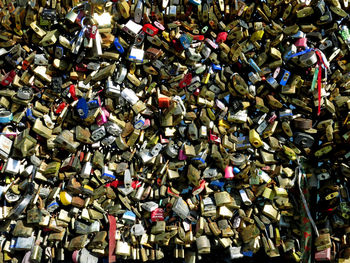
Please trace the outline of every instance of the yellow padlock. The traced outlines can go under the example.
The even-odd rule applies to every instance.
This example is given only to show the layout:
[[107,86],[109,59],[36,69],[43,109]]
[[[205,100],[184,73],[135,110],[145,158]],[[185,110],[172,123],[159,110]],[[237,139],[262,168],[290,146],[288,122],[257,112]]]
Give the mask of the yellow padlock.
[[163,30],[162,34],[165,40],[169,42],[171,41],[170,38],[170,34],[168,32],[164,31]]
[[334,198],[339,196],[339,192],[334,192],[329,194],[324,198],[327,200],[329,200],[334,199]]
[[231,129],[229,128],[231,127],[227,121],[223,120],[219,120],[219,121],[218,125],[223,127],[227,129]]
[[255,131],[257,130],[253,129],[251,131],[250,129],[249,136],[249,140],[252,145],[257,148],[261,147],[263,145],[263,141],[261,140],[260,135]]
[[290,148],[284,145],[283,144],[283,149],[285,154],[287,155],[289,159],[294,160],[296,160],[297,157],[295,152]]
[[261,40],[264,34],[264,31],[262,30],[257,30],[259,31],[255,31],[251,36],[250,41],[257,41]]
[[62,191],[60,193],[60,200],[62,204],[66,206],[71,204],[72,200],[72,196],[67,193],[68,192]]

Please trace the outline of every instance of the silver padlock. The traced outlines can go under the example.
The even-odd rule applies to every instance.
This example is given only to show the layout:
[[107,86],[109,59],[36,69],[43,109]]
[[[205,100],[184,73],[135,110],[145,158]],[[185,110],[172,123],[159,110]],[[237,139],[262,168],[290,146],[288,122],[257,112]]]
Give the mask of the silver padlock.
[[101,144],[104,146],[108,146],[112,144],[116,139],[116,137],[112,135],[111,135],[107,137],[106,136],[103,140],[102,138]]
[[232,260],[235,259],[242,258],[243,256],[243,254],[241,252],[241,247],[236,247],[230,246],[229,249],[230,257]]
[[189,48],[187,49],[186,50],[186,56],[191,60],[197,62],[201,60],[202,58],[200,54],[196,52],[197,51],[193,48]]
[[252,201],[248,198],[247,194],[244,189],[241,189],[239,192],[241,196],[243,203],[248,206],[252,205]]
[[127,101],[131,104],[133,105],[137,103],[139,100],[139,99],[133,90],[126,88],[121,92],[121,96]]
[[134,19],[136,23],[141,23],[141,22],[143,15],[143,0],[139,0],[138,2],[137,0],[137,4],[135,8],[134,15]]
[[83,165],[80,175],[83,178],[90,178],[90,177],[92,170],[92,166],[91,162],[87,162]]
[[138,24],[131,20],[130,20],[124,25],[123,30],[124,31],[130,35],[131,37],[136,38],[136,37],[142,29],[142,26]]
[[119,96],[120,96],[121,88],[120,90],[120,85],[115,85],[112,80],[109,76],[106,82],[106,96],[109,97],[115,98]]
[[150,154],[153,156],[157,156],[162,149],[163,148],[162,144],[158,143],[151,149]]
[[104,124],[104,125],[106,129],[107,133],[111,134],[115,136],[119,136],[122,132],[122,129],[117,124],[110,121],[108,121],[108,122]]
[[189,216],[189,209],[187,203],[181,198],[183,197],[179,197],[175,202],[172,208],[172,209],[180,218],[185,219]]
[[199,254],[208,254],[210,253],[210,249],[211,247],[210,242],[207,236],[202,235],[196,239],[197,250]]
[[106,134],[106,130],[104,126],[102,126],[92,132],[91,135],[92,140],[96,142],[97,141],[101,140]]
[[145,53],[145,51],[143,49],[139,48],[135,47],[137,46],[132,46],[130,49],[129,55],[128,58],[130,61],[141,62],[143,62],[144,57]]

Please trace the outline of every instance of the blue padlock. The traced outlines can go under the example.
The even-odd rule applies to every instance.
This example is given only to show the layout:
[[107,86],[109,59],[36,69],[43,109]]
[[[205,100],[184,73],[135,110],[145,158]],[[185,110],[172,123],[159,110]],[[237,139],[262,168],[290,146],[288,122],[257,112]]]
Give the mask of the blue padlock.
[[219,180],[215,180],[211,182],[210,181],[210,186],[216,188],[216,189],[220,189],[222,192],[224,189],[225,182],[217,181]]
[[100,106],[99,102],[96,98],[95,100],[92,100],[88,102],[87,101],[88,109],[92,109],[97,108]]
[[213,63],[212,62],[211,66],[214,71],[221,71],[222,69],[221,65],[216,65]]
[[114,41],[114,44],[119,53],[123,54],[124,53],[124,49],[122,45],[120,43],[117,37],[116,37]]
[[86,98],[80,98],[78,101],[77,106],[77,110],[79,115],[81,119],[85,119],[89,116],[88,115],[89,110],[88,105],[85,99]]
[[189,48],[193,38],[192,38],[187,34],[182,34],[179,39],[181,44],[185,50],[186,49]]
[[36,118],[34,117],[32,113],[32,109],[28,107],[26,111],[26,116],[29,120],[34,121],[35,121]]

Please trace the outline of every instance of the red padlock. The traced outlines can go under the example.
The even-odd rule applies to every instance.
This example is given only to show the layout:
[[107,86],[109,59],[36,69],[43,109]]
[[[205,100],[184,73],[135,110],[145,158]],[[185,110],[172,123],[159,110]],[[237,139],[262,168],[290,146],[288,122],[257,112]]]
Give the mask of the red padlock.
[[81,152],[80,153],[79,159],[81,163],[82,161],[83,163],[84,155],[85,155],[83,151]]
[[168,196],[169,195],[175,197],[179,197],[179,194],[173,192],[169,186],[167,189]]
[[185,17],[189,17],[191,15],[193,7],[193,5],[188,5],[186,11],[185,15],[187,16]]
[[25,70],[29,67],[30,63],[26,60],[23,60],[22,63],[22,69]]
[[198,96],[200,92],[200,89],[198,88],[192,93],[196,96]]
[[151,24],[145,24],[142,29],[144,32],[151,36],[153,36],[157,34],[158,34],[158,28],[155,27]]
[[331,260],[331,248],[327,248],[327,249],[319,251],[315,253],[315,260],[318,261],[327,261],[327,262]]
[[169,143],[169,139],[168,139],[162,136],[164,135],[160,134],[160,140],[161,144],[164,144]]
[[208,45],[214,49],[217,49],[218,48],[218,44],[214,43],[214,41],[210,40],[212,39],[206,38],[205,40]]
[[78,15],[75,21],[77,24],[81,26],[81,22],[83,18],[84,16],[85,18],[85,12],[83,11],[79,11]]
[[277,118],[277,116],[274,112],[268,120],[268,123],[273,123]]
[[184,78],[182,78],[184,79],[180,81],[179,86],[181,88],[185,88],[185,87],[190,85],[192,80],[192,75],[193,74],[190,73],[186,74]]
[[222,43],[226,41],[228,34],[227,32],[220,32],[217,37],[216,42],[216,43],[220,44],[218,43]]
[[80,64],[75,66],[75,70],[78,72],[84,72],[88,71],[87,66],[86,64]]
[[170,105],[170,98],[168,97],[160,97],[158,100],[159,109],[160,108],[168,108]]
[[66,106],[66,103],[64,102],[62,102],[57,108],[55,112],[56,114],[60,114]]
[[96,38],[97,29],[98,29],[96,25],[92,25],[91,27],[90,25],[89,32],[89,38],[94,39]]
[[69,92],[71,96],[73,99],[74,100],[78,100],[77,95],[76,97],[76,93],[75,86],[72,84],[71,83],[69,90]]
[[161,208],[157,208],[151,212],[151,221],[153,222],[160,221],[164,221],[164,210]]
[[12,83],[14,78],[16,74],[17,73],[13,70],[9,72],[5,75],[5,76],[3,80],[1,81],[1,85],[6,86],[7,86]]
[[121,181],[116,180],[111,182],[106,184],[105,187],[111,187],[116,188],[123,185],[123,182]]
[[141,186],[141,182],[137,181],[132,181],[131,187],[135,189],[139,188]]
[[192,192],[193,195],[197,195],[199,194],[204,190],[206,181],[203,179],[202,181],[201,179],[200,185],[194,188]]
[[210,130],[209,134],[210,132],[209,136],[209,140],[212,142],[220,144],[221,143],[221,139],[218,135],[210,133],[212,132]]
[[180,41],[179,41],[175,39],[172,40],[175,50],[178,52],[180,52],[184,50],[183,46],[181,45]]
[[203,41],[205,39],[204,35],[191,35],[193,38],[193,40]]
[[233,167],[231,166],[226,166],[225,171],[225,179],[233,179],[234,177]]

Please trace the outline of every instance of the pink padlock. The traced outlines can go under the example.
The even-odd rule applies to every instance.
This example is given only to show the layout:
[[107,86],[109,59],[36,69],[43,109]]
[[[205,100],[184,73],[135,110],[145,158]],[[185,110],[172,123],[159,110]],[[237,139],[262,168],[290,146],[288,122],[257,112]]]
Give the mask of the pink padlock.
[[168,139],[164,137],[162,136],[164,135],[160,135],[160,140],[161,144],[169,143],[169,139]]
[[163,31],[165,30],[165,28],[162,24],[157,21],[154,21],[154,25],[159,29]]
[[300,39],[296,40],[295,45],[297,48],[306,48],[307,46],[307,38],[298,38]]
[[181,161],[188,159],[187,158],[187,157],[184,152],[184,147],[183,145],[179,151],[178,159]]
[[72,259],[74,263],[78,263],[78,258],[79,250],[75,250],[72,255]]
[[148,128],[148,126],[149,128],[151,124],[150,119],[145,119],[144,124],[141,128],[143,130]]
[[101,108],[101,112],[99,116],[96,119],[96,123],[100,126],[101,126],[107,122],[108,121],[109,113],[105,108]]
[[232,179],[234,178],[233,167],[231,166],[226,166],[225,171],[225,179]]
[[315,260],[318,261],[330,261],[331,259],[331,248],[327,248],[327,249],[319,251],[315,253]]

